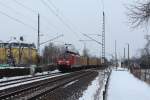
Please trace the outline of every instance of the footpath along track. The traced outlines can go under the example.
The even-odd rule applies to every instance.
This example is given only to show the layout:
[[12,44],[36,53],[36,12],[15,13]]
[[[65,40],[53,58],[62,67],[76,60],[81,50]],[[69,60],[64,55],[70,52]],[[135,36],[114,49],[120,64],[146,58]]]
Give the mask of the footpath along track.
[[[84,77],[85,76],[89,75],[95,72],[91,71],[79,71],[77,72],[73,72],[69,74],[62,75],[60,76],[54,77],[47,79],[35,82],[23,85],[6,90],[6,92],[5,92],[1,94],[0,93],[0,100],[23,100],[21,99],[26,100],[33,100],[40,99],[46,95],[47,94],[53,91],[58,88],[63,86],[71,82]],[[1,93],[1,90],[0,92]]]
[[31,81],[39,79],[48,77],[61,74],[62,73],[58,72],[56,73],[52,73],[40,75],[32,76],[28,77],[30,76],[26,77],[25,77],[17,79],[10,80],[2,81],[0,83],[0,89],[2,87],[11,85],[24,82],[29,81]]

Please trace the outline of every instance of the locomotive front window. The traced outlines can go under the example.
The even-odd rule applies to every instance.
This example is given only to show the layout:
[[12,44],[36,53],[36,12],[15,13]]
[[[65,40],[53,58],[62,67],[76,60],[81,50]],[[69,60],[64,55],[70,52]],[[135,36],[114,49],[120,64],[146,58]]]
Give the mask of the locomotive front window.
[[67,53],[65,53],[64,56],[65,59],[69,59],[69,54]]

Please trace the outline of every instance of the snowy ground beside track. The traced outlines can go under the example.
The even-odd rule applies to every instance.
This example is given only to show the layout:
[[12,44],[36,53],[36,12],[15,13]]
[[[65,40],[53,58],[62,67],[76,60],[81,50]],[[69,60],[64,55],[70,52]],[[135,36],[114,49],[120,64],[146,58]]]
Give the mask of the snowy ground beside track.
[[104,89],[104,84],[106,83],[106,79],[107,77],[108,76],[104,75],[104,71],[100,71],[102,72],[99,72],[99,75],[95,78],[96,79],[92,81],[91,85],[88,86],[87,90],[84,91],[83,94],[79,99],[80,100],[103,100],[102,97],[103,99],[102,94],[104,93],[102,93]]
[[62,73],[64,74],[60,74],[56,75],[43,78],[34,80],[27,81],[23,82],[10,85],[2,87],[0,87],[0,90],[8,89],[9,88],[16,87],[22,85],[31,83],[44,80],[49,79],[60,76],[65,75],[70,73]]
[[107,96],[107,100],[150,100],[150,86],[146,83],[140,80],[135,77],[129,72],[126,69],[125,71],[121,70],[115,71],[117,70],[113,70],[110,78],[108,90]]
[[[25,75],[23,76],[8,77],[3,77],[1,80],[0,78],[0,82],[10,80],[19,79],[28,77],[32,77],[32,75]],[[48,74],[58,73],[60,71],[57,70],[53,70],[55,71],[46,71],[41,73],[37,73],[33,76],[43,75]]]

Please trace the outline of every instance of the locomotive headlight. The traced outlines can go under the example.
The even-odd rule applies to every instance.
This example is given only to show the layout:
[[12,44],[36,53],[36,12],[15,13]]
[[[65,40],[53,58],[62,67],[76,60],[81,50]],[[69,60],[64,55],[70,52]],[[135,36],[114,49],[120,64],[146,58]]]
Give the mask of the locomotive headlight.
[[69,61],[66,61],[66,64],[69,65]]
[[63,61],[58,61],[58,64],[61,64],[62,62]]

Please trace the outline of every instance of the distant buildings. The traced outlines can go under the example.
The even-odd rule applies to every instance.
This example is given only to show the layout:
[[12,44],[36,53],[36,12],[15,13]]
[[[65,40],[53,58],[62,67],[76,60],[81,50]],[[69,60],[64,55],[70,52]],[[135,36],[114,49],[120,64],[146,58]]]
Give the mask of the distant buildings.
[[9,64],[13,66],[23,65],[36,64],[37,62],[37,52],[36,48],[34,44],[22,43],[16,42],[12,42],[10,43],[0,43],[0,64]]

